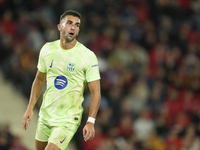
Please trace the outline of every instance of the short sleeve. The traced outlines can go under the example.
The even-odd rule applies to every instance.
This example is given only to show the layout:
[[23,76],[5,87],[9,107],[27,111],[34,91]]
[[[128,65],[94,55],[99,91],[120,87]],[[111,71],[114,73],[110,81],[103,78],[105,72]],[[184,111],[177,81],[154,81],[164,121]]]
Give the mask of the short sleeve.
[[86,64],[85,68],[86,72],[86,78],[87,82],[96,81],[94,80],[99,80],[100,78],[99,68],[98,61],[94,53],[92,51],[86,60]]
[[46,66],[44,60],[44,53],[45,55],[44,51],[46,46],[44,45],[41,50],[39,56],[37,67],[40,72],[45,73],[47,72]]

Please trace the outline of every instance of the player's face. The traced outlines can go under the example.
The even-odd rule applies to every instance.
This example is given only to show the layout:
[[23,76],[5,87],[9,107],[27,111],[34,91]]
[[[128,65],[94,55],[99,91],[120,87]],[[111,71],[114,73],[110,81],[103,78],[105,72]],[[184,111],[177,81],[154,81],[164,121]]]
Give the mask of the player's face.
[[68,42],[70,42],[74,40],[78,34],[80,29],[79,26],[80,28],[80,19],[77,17],[70,15],[69,15],[65,17],[58,26],[58,28],[62,37]]

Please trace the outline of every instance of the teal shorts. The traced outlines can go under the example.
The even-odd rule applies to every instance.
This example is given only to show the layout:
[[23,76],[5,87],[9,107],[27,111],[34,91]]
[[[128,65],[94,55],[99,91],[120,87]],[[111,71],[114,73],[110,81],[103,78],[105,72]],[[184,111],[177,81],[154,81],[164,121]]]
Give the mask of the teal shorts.
[[42,142],[46,142],[55,144],[58,147],[62,150],[68,150],[68,148],[67,148],[69,143],[76,132],[79,126],[80,125],[69,123],[65,125],[67,126],[50,126],[45,124],[40,121],[38,121],[36,132],[35,139]]

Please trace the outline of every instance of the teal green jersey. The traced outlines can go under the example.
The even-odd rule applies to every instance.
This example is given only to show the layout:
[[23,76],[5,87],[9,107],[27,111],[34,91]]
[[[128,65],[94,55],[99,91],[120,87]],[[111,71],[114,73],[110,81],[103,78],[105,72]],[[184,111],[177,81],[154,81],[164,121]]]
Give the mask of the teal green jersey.
[[46,74],[47,85],[47,89],[43,97],[43,101],[40,110],[39,115],[39,119],[45,123],[54,126],[59,126],[66,125],[66,123],[75,123],[80,124],[81,119],[83,110],[82,106],[83,98],[83,94],[84,88],[87,82],[95,81],[100,79],[99,68],[97,59],[94,53],[83,45],[77,41],[75,46],[71,49],[67,50],[63,50],[60,46],[60,40],[57,41],[46,43],[42,48],[40,52],[38,64],[38,70]]

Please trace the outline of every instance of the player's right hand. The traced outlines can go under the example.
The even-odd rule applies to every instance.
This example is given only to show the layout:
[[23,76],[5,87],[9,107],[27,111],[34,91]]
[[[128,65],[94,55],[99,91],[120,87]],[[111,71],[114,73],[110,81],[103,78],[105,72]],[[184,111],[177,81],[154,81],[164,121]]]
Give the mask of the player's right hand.
[[28,126],[29,123],[30,125],[32,118],[33,114],[33,110],[31,110],[27,109],[23,117],[23,129],[27,130]]

